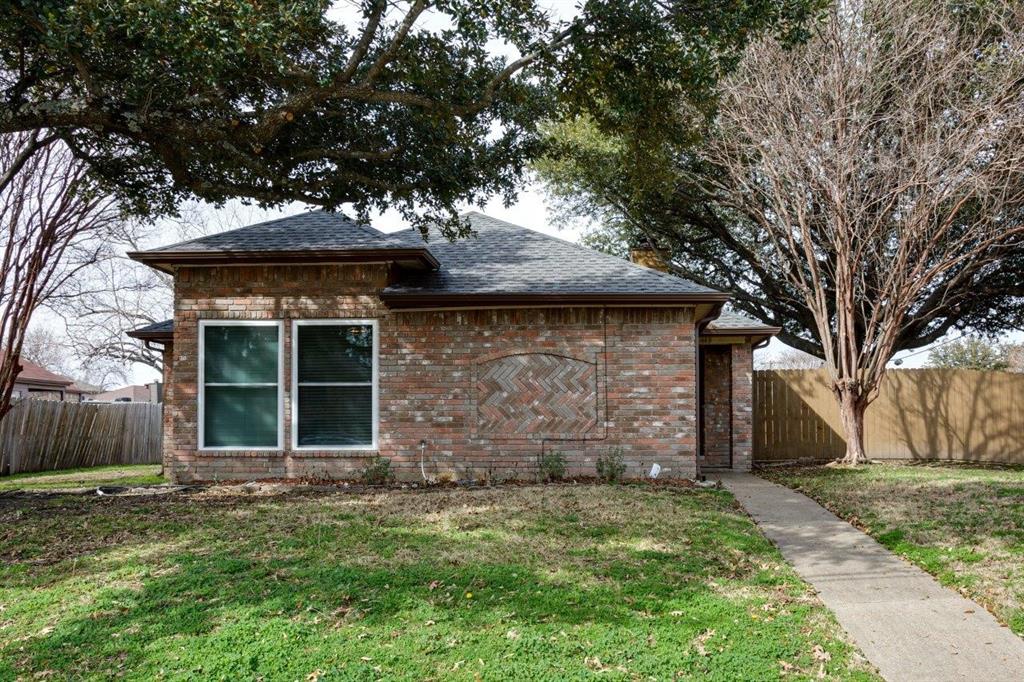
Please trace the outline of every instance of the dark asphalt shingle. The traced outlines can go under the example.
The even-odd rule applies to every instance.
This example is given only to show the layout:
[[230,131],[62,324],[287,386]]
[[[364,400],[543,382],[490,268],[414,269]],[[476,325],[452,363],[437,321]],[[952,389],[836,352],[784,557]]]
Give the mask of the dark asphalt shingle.
[[747,329],[757,328],[774,329],[774,328],[755,319],[747,316],[729,308],[725,308],[717,318],[713,320],[708,324],[708,328],[712,330]]
[[340,214],[318,210],[273,220],[154,249],[148,253],[173,252],[242,252],[325,250],[408,248],[409,244],[368,226],[359,224]]
[[169,319],[167,320],[150,324],[132,331],[136,333],[156,333],[173,332],[173,319]]
[[636,294],[718,294],[713,290],[680,278],[636,265],[564,240],[474,212],[465,215],[476,235],[451,242],[435,233],[427,243],[414,228],[386,234],[368,226],[360,225],[337,213],[313,211],[154,249],[146,253],[149,257],[163,253],[196,254],[222,253],[236,255],[275,251],[349,251],[389,249],[427,249],[440,264],[439,270],[423,273],[410,272],[383,292],[389,295],[416,294]]
[[[477,235],[452,242],[434,234],[426,245],[441,265],[438,270],[397,283],[383,290],[388,295],[413,294],[585,294],[598,293],[621,294],[675,294],[718,293],[713,290],[666,273],[662,273],[564,240],[474,212],[464,215]],[[411,246],[425,244],[418,232],[411,229],[391,234]]]

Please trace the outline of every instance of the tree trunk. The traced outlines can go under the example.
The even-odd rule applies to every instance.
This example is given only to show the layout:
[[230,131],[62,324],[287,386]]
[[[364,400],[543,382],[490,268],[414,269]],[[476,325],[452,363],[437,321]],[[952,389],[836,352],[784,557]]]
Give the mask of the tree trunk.
[[839,390],[839,402],[840,414],[846,440],[846,452],[844,457],[841,461],[845,464],[856,466],[867,462],[867,458],[864,448],[864,418],[867,406],[867,402],[854,390],[848,388]]

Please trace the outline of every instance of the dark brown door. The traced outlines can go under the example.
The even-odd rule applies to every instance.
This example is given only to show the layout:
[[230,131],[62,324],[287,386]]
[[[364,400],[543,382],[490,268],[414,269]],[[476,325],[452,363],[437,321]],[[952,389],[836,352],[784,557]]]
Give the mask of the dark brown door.
[[701,440],[700,463],[702,467],[713,468],[727,468],[731,466],[731,434],[732,430],[731,415],[732,392],[731,367],[731,347],[727,345],[719,346],[701,346],[700,354],[701,362],[700,385],[701,405]]

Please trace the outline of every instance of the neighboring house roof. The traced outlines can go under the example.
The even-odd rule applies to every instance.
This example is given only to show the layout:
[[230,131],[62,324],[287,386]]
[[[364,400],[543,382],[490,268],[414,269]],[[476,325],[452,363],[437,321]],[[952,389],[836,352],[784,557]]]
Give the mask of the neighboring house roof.
[[781,331],[780,327],[766,325],[757,320],[737,312],[729,308],[725,308],[718,317],[711,321],[704,330],[705,334],[718,335],[731,335],[748,334],[775,335]]
[[76,381],[68,387],[67,392],[88,395],[97,394],[103,392],[103,388],[83,382]]
[[134,402],[149,402],[151,397],[150,388],[145,385],[130,385],[103,392],[93,396],[93,400],[97,402],[113,402],[120,398],[121,399],[127,398]]
[[423,244],[412,244],[365,225],[361,225],[340,214],[323,211],[312,211],[145,251],[128,253],[129,257],[170,273],[175,266],[185,264],[217,264],[307,262],[397,262],[409,267],[435,268],[439,265]]
[[54,373],[22,357],[18,359],[22,369],[15,379],[16,383],[38,385],[52,387],[64,388],[73,384],[73,380]]
[[[544,300],[592,300],[596,302],[614,302],[620,299],[655,301],[724,301],[728,295],[669,274],[660,272],[539,232],[474,212],[464,215],[476,235],[451,242],[433,233],[427,246],[440,264],[438,270],[406,278],[384,289],[381,297],[390,305],[401,306],[422,303],[433,305],[442,300],[465,302],[480,298],[537,302]],[[411,244],[424,243],[418,231],[411,229],[393,234]]]

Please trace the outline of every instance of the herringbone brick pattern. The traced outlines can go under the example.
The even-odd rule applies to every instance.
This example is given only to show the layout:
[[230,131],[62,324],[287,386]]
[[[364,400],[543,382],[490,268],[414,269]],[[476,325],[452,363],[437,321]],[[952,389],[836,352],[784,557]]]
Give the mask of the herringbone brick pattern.
[[539,434],[582,435],[597,425],[597,389],[595,365],[587,361],[545,353],[525,353],[503,357],[483,363],[478,367],[477,382],[477,402],[478,432],[493,435],[522,435],[535,437]]

